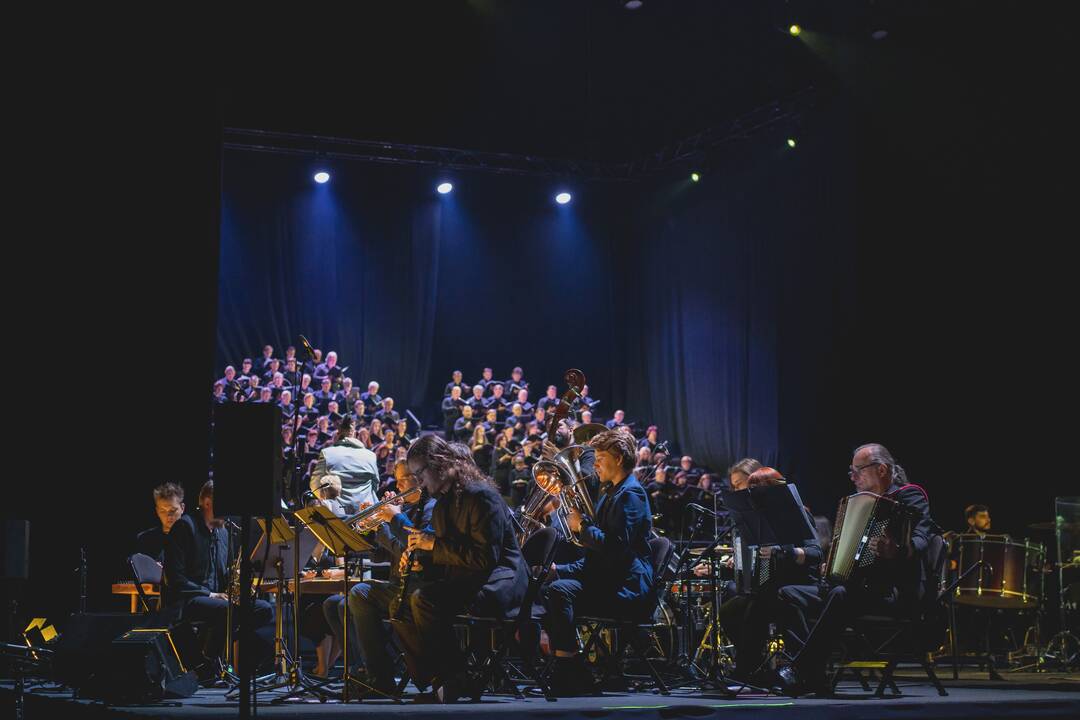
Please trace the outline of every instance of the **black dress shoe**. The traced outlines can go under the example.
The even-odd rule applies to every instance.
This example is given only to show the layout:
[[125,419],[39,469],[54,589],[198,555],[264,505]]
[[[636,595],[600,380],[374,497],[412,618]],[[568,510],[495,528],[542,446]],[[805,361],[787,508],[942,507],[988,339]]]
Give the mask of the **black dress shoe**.
[[776,687],[784,694],[791,697],[799,697],[803,692],[803,688],[799,678],[794,668],[790,666],[785,666],[776,672]]

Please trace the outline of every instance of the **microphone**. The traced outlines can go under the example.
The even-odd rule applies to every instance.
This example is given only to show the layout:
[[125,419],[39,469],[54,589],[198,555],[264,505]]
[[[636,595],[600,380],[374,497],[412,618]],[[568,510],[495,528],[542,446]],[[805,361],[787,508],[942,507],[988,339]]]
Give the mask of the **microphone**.
[[238,532],[241,531],[241,527],[235,523],[231,518],[226,517],[224,520],[224,524],[231,529]]
[[300,334],[299,338],[303,347],[307,353],[310,359],[314,360],[314,353],[313,349],[311,345],[304,335]]
[[696,512],[704,513],[712,516],[717,519],[720,515],[712,510],[698,504],[693,503],[689,503],[685,506],[687,510],[692,510]]
[[311,488],[303,493],[303,497],[315,497],[316,493],[320,492],[324,489],[331,487],[332,483],[328,482],[324,482],[317,488],[313,490]]

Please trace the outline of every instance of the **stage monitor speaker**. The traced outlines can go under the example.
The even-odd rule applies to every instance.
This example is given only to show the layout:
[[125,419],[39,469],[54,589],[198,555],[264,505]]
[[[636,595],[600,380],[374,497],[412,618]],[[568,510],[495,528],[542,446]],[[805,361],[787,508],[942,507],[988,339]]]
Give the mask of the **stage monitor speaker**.
[[30,525],[29,521],[10,518],[1,518],[0,524],[2,528],[3,548],[0,558],[0,580],[29,580],[29,557]]
[[164,699],[190,697],[198,688],[198,680],[195,672],[183,663],[177,640],[167,627],[134,628],[112,641],[107,662],[92,679],[87,693],[113,701],[155,701]]
[[245,515],[264,517],[277,517],[281,511],[283,459],[282,450],[282,424],[280,407],[269,403],[229,403],[216,406],[214,428],[214,508],[216,516]]
[[53,666],[54,678],[62,684],[77,688],[81,688],[99,667],[113,640],[130,630],[145,619],[140,615],[125,613],[77,613],[72,615],[62,629],[56,644]]

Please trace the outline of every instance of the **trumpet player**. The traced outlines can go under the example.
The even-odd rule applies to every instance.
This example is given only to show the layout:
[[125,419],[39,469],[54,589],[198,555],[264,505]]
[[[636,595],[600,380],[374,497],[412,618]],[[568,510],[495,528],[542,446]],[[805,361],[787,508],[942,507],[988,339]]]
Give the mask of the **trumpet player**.
[[636,444],[632,436],[618,431],[604,431],[589,441],[595,452],[594,467],[603,488],[595,505],[595,519],[584,518],[574,510],[567,510],[567,525],[584,547],[584,558],[572,563],[552,566],[549,576],[551,582],[543,588],[543,599],[547,610],[545,624],[556,659],[552,680],[553,691],[564,696],[591,691],[590,676],[580,656],[574,626],[574,616],[596,612],[629,620],[645,619],[654,611],[656,602],[649,542],[652,526],[648,495],[632,473],[636,459]]
[[[323,603],[323,611],[338,643],[344,642],[343,613],[348,609],[352,639],[358,639],[360,651],[367,671],[367,683],[376,693],[391,694],[396,689],[393,673],[394,661],[387,648],[389,637],[382,622],[389,618],[394,604],[399,595],[402,582],[407,584],[407,591],[419,587],[420,577],[402,566],[411,528],[429,531],[435,499],[415,494],[411,501],[402,504],[386,503],[373,515],[381,524],[371,538],[390,560],[390,581],[368,580],[350,588],[347,602],[341,594],[332,595]],[[395,480],[399,495],[415,491],[418,486],[417,478],[410,473],[405,462],[395,464]]]

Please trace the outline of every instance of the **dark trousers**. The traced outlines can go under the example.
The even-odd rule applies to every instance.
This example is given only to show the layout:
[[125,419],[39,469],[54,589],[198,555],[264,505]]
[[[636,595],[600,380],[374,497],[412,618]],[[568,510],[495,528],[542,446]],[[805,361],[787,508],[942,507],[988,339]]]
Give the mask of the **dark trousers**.
[[[209,624],[202,636],[202,648],[205,655],[211,658],[220,656],[224,647],[228,601],[204,596],[190,599],[184,603],[181,616],[184,621],[203,622]],[[274,620],[274,608],[267,601],[256,599],[252,609],[252,629],[255,630],[272,624]],[[232,616],[234,634],[238,629],[238,609],[234,606]]]
[[766,645],[769,637],[769,624],[777,620],[780,603],[776,586],[771,590],[765,589],[753,595],[740,595],[723,602],[717,612],[718,620],[726,635],[734,643],[736,654],[736,677],[747,678],[764,661]]
[[550,645],[553,650],[573,652],[578,649],[575,627],[575,617],[593,615],[607,618],[624,619],[630,621],[646,621],[655,608],[655,600],[648,595],[630,600],[622,600],[614,591],[600,592],[575,579],[558,579],[543,587],[542,596],[545,609],[544,624],[549,636]]
[[[828,656],[846,623],[860,615],[869,614],[897,615],[900,609],[896,600],[897,594],[895,588],[871,590],[859,586],[789,585],[780,589],[779,593],[782,624],[785,629],[784,639],[786,652],[793,656],[793,662],[799,670],[813,674],[823,672]],[[818,620],[811,624],[815,614]]]
[[[377,683],[386,684],[393,682],[394,660],[388,649],[389,636],[382,622],[390,617],[391,608],[400,592],[398,586],[385,581],[369,581],[352,586],[349,592],[348,603],[350,640],[349,651],[349,663],[352,669],[358,667],[361,657],[370,675]],[[339,641],[343,640],[344,613],[347,605],[341,594],[326,599],[323,608],[326,619]]]

